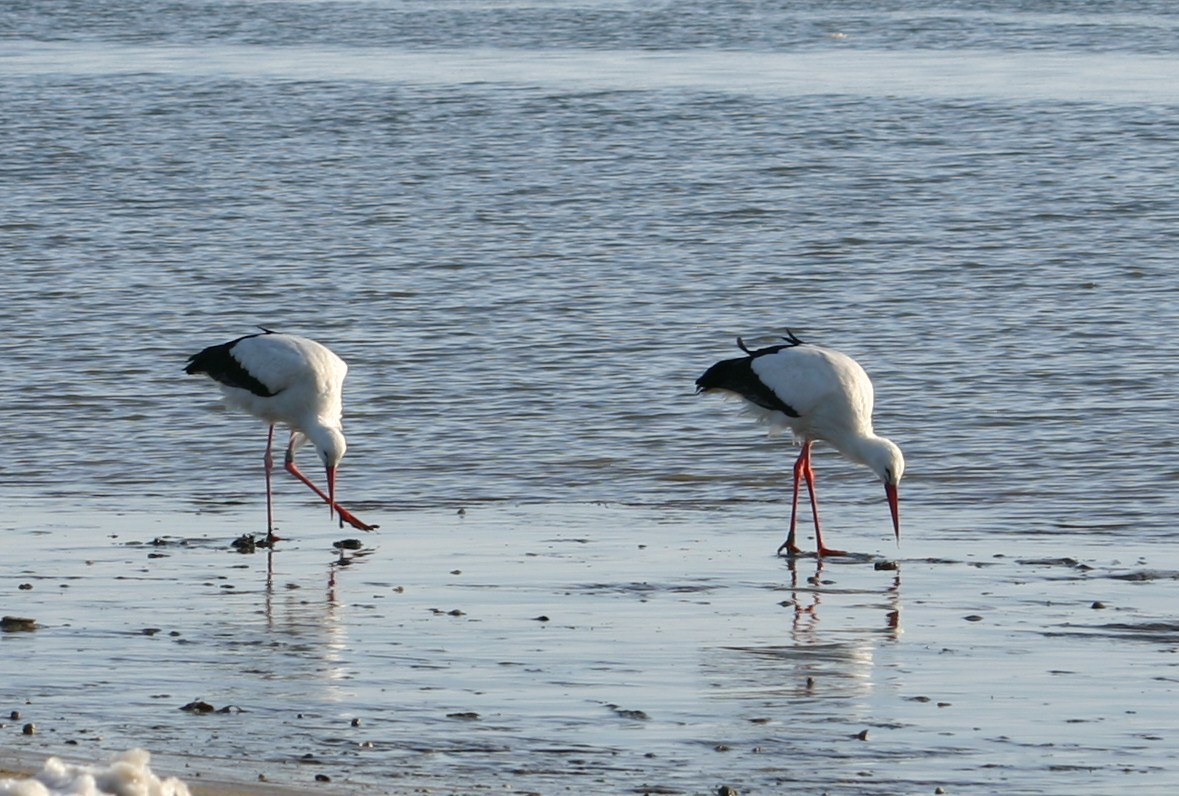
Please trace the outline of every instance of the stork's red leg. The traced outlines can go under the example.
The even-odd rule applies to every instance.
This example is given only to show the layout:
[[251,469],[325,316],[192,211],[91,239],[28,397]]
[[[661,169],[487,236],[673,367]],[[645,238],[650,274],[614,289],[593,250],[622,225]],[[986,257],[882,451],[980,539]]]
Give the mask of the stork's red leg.
[[822,540],[818,506],[814,482],[814,476],[810,460],[810,442],[804,444],[800,462],[803,462],[803,474],[805,478],[812,507],[817,545],[817,556],[825,556],[846,555],[845,551],[825,547]]
[[370,531],[376,529],[378,525],[370,525],[361,521],[349,511],[337,503],[333,503],[331,497],[314,484],[306,475],[301,472],[295,463],[293,452],[288,448],[284,467],[287,471],[307,486],[323,500],[335,509],[339,517],[342,526],[345,521],[353,527],[360,530]]
[[795,541],[800,480],[803,476],[804,461],[808,460],[810,443],[806,441],[803,445],[802,451],[793,468],[792,508],[788,536],[777,552],[780,556],[784,549],[791,556],[796,555],[801,552]]
[[273,468],[272,445],[275,426],[271,425],[268,432],[267,445],[264,458],[266,489],[267,527],[267,541],[272,543],[279,540],[273,529],[272,473]]

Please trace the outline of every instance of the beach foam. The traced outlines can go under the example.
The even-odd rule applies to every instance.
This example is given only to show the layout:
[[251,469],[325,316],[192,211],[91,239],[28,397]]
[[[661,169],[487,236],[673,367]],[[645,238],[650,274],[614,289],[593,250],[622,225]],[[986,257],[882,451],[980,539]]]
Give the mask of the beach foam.
[[149,768],[150,754],[142,749],[132,749],[113,756],[107,767],[69,764],[56,757],[49,757],[41,771],[27,779],[0,779],[0,796],[190,796],[190,791],[184,782],[174,777],[160,779]]

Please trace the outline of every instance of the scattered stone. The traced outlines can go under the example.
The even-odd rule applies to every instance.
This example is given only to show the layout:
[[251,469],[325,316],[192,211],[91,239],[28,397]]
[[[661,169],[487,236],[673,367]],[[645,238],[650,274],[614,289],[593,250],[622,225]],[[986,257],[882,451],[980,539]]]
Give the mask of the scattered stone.
[[716,790],[717,796],[739,796],[738,790],[728,785],[722,785]]
[[548,622],[552,620],[546,615],[539,615],[541,616],[534,617],[534,621],[543,622]]
[[874,564],[874,569],[878,571],[894,571],[899,570],[899,563],[895,561],[879,561]]
[[18,587],[19,590],[26,591],[31,590],[35,587],[30,583],[21,583]]
[[608,704],[607,707],[611,709],[615,714],[621,718],[632,720],[648,720],[650,717],[642,710],[623,709],[615,704]]
[[214,712],[216,708],[210,704],[202,700],[195,700],[181,707],[179,710],[201,714]]
[[315,781],[320,782],[331,782],[331,778],[328,775],[320,773],[315,775]]
[[1108,606],[1104,602],[1098,601],[1094,601],[1091,606],[1092,609],[1104,609]]
[[480,715],[476,712],[470,711],[472,712],[459,712],[447,714],[447,718],[466,721],[477,721],[481,719]]
[[231,547],[241,554],[254,554],[259,545],[258,540],[251,534],[244,534],[231,542]]
[[9,632],[19,632],[32,631],[36,629],[37,625],[35,619],[11,616],[5,616],[0,619],[0,631]]
[[978,622],[983,620],[982,616],[976,614],[970,615],[964,617],[965,621],[974,622]]
[[161,630],[160,628],[148,627],[141,630],[141,634],[148,636],[153,636],[159,633]]
[[714,751],[721,752],[726,752],[731,751],[731,747],[729,745],[721,743],[723,744],[718,744],[714,746]]
[[868,740],[869,731],[865,729],[857,733],[855,737],[859,740],[864,741]]
[[457,617],[466,616],[465,612],[459,609],[452,609],[451,611],[447,612],[449,616]]
[[333,542],[333,547],[339,550],[360,550],[364,546],[360,539],[353,538],[349,538]]
[[361,720],[358,718],[353,718],[350,723],[351,727],[361,727]]
[[450,572],[451,575],[461,575],[462,571],[457,569]]
[[939,796],[946,793],[945,789],[941,786],[939,786],[935,788],[934,793],[939,795]]
[[37,730],[36,725],[32,723],[25,723],[22,728],[22,734],[27,736],[31,736],[36,734]]
[[21,717],[21,714],[19,710],[12,710],[9,717],[13,721],[19,721]]

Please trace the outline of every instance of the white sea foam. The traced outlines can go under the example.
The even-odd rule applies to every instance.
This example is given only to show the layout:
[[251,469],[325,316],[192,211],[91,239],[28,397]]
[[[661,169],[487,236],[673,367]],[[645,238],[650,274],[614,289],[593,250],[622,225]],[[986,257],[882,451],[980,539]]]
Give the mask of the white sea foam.
[[78,765],[67,763],[56,757],[50,757],[40,772],[27,779],[0,779],[0,796],[189,796],[190,792],[186,784],[176,777],[160,778],[149,768],[150,754],[142,749],[132,749],[113,756],[107,766]]

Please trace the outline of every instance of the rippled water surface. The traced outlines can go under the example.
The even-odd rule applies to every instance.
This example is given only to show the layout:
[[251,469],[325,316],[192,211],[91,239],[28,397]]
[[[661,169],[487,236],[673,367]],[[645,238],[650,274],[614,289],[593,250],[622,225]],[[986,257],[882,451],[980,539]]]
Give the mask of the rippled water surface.
[[[148,567],[149,594],[176,588],[157,625],[205,636],[208,671],[249,671],[225,699],[275,681],[334,683],[320,649],[358,655],[357,671],[391,677],[340,697],[334,716],[360,715],[376,693],[430,693],[432,648],[460,667],[462,697],[422,707],[454,737],[446,712],[489,712],[484,696],[507,676],[513,744],[609,743],[618,721],[665,698],[714,699],[667,668],[684,649],[740,679],[801,653],[765,583],[782,583],[784,566],[768,556],[781,535],[791,450],[726,403],[693,396],[693,380],[742,336],[760,342],[787,330],[856,355],[877,382],[877,428],[906,450],[901,557],[919,561],[929,547],[956,563],[1035,546],[1036,556],[1173,569],[1176,462],[1179,281],[1176,277],[1179,17],[1168,2],[999,4],[191,2],[12,3],[0,43],[0,416],[4,417],[0,481],[11,511],[3,540],[5,613],[27,607],[61,630],[2,641],[38,658],[46,694],[87,693],[70,658],[80,632],[112,656],[135,628],[89,630],[99,607],[140,619],[144,596],[125,561]],[[342,501],[382,528],[367,555],[325,592],[330,560],[281,549],[272,564],[292,569],[265,589],[260,557],[231,558],[228,541],[260,529],[263,427],[221,409],[215,388],[180,373],[187,355],[258,325],[315,336],[348,359]],[[885,603],[937,602],[964,589],[1005,596],[1021,567],[963,585],[957,565],[937,568],[909,597],[861,560],[853,598],[816,628],[814,642],[887,653],[906,671],[932,666],[905,634],[881,644]],[[529,551],[588,568],[586,578],[557,570],[536,589],[613,615],[643,605],[626,632],[665,620],[669,642],[628,648],[595,669],[579,653],[617,641],[553,639],[517,565]],[[590,684],[575,718],[552,711],[551,692],[531,692],[527,667],[472,633],[470,656],[431,638],[438,628],[472,622],[473,604],[494,607],[562,661],[550,678]],[[886,511],[870,475],[824,451],[815,462],[833,543],[892,557]],[[200,536],[152,565],[118,556],[45,602],[57,579],[20,593],[19,582],[118,551],[121,516],[139,539]],[[279,483],[279,523],[328,556],[331,524],[300,487]],[[684,571],[615,537],[633,524],[650,550],[716,533],[743,541]],[[429,583],[464,594],[467,619],[418,613],[405,630],[386,608]],[[1050,669],[1052,611],[1034,613],[1025,656],[974,658],[950,679],[993,666]],[[725,625],[723,644],[693,636],[696,578],[742,604],[703,612]],[[654,733],[666,742],[683,726],[699,756],[716,754],[697,702]],[[139,637],[127,671],[140,673],[162,649],[183,649],[173,672],[198,663],[194,651],[160,635]],[[102,701],[85,715],[142,729],[149,713]],[[718,729],[763,747],[781,735],[745,736],[751,717],[722,710]],[[445,575],[468,567],[465,550],[485,566],[484,590]],[[299,711],[283,691],[254,693],[277,716]],[[390,646],[404,632],[410,652],[357,650],[361,635]],[[130,731],[117,737],[167,754],[171,741]],[[353,760],[358,778],[392,765],[374,752]],[[1144,660],[1165,667],[1171,641],[1152,636]],[[607,694],[627,671],[646,700]],[[612,527],[597,551],[544,539],[596,538]],[[649,584],[649,572],[665,573],[656,598],[621,584]],[[173,697],[216,693],[167,683],[154,690]],[[790,692],[776,694],[781,714],[801,709]],[[728,623],[745,611],[774,630]],[[622,520],[603,519],[587,505],[609,504]],[[1027,738],[985,753],[1027,751]],[[304,732],[276,722],[271,739]],[[1092,741],[1126,755],[1130,742]]]

